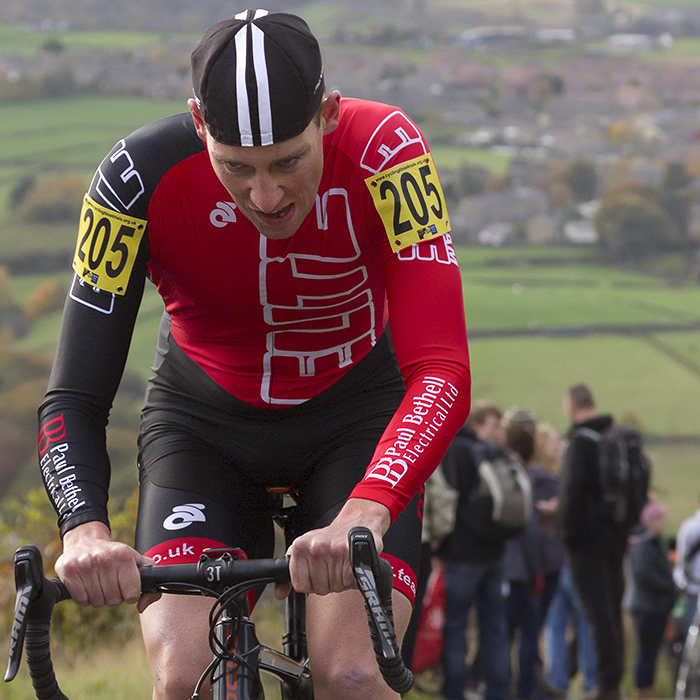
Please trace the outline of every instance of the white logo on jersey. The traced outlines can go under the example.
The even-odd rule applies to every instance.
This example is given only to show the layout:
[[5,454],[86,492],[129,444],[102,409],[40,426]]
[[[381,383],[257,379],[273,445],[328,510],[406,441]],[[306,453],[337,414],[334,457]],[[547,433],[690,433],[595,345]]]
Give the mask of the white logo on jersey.
[[[372,344],[376,342],[376,312],[367,268],[359,262],[361,252],[353,226],[347,189],[334,188],[316,198],[316,211],[318,230],[329,229],[329,217],[333,220],[334,238],[345,243],[345,249],[334,248],[337,257],[297,253],[282,257],[270,257],[268,253],[268,238],[260,236],[260,290],[265,322],[274,329],[267,336],[267,350],[264,357],[264,372],[260,395],[267,404],[290,405],[302,403],[305,399],[285,399],[271,394],[273,365],[284,363],[300,377],[315,376],[317,362],[336,362],[339,368],[352,364],[354,347],[369,337]],[[268,285],[268,277],[276,280],[274,285]]]
[[424,153],[427,153],[427,148],[419,130],[401,111],[395,111],[390,114],[378,125],[367,144],[361,158],[361,166],[373,174],[377,174],[384,169],[391,160],[403,149],[413,144],[420,145]]
[[132,157],[126,149],[126,142],[122,139],[117,145],[114,152],[109,158],[111,163],[116,164],[122,160],[123,169],[118,178],[121,182],[110,182],[105,178],[100,165],[93,179],[93,186],[107,205],[116,211],[127,212],[145,191],[145,187],[142,179],[134,164]]
[[205,522],[206,518],[203,512],[205,508],[204,504],[190,503],[173,507],[172,512],[164,521],[163,526],[166,530],[177,530],[185,528],[194,522]]
[[398,251],[397,256],[399,260],[412,260],[416,259],[428,262],[434,261],[441,264],[454,265],[459,266],[458,260],[453,246],[451,236],[448,232],[428,244],[421,245],[415,244],[402,250]]
[[217,202],[217,208],[210,213],[210,222],[216,227],[225,227],[230,222],[236,222],[236,215],[235,211],[236,207],[235,203],[231,202]]

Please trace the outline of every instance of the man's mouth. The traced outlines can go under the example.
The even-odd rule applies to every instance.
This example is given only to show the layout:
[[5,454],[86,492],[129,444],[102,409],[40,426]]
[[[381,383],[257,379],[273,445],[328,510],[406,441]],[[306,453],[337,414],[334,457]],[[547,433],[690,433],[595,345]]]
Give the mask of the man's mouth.
[[258,215],[262,216],[263,218],[270,219],[281,219],[285,217],[291,210],[293,203],[289,203],[286,207],[273,212],[264,212],[258,211]]

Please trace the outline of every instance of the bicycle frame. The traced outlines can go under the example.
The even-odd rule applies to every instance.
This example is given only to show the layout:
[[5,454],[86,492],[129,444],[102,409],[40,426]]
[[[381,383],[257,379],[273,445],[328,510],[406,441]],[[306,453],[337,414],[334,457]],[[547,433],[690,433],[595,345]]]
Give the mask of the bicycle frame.
[[[290,644],[284,640],[284,653],[260,644],[257,638],[254,624],[245,614],[233,630],[233,616],[228,612],[217,625],[216,637],[222,645],[235,633],[233,641],[237,654],[244,658],[254,672],[232,660],[222,662],[222,669],[212,680],[213,700],[262,700],[264,693],[259,679],[259,672],[263,672],[276,678],[281,684],[282,696],[284,700],[311,700],[313,696],[311,675],[309,671],[305,644]],[[286,625],[288,629],[303,624],[303,604],[301,610],[288,600],[287,605]],[[294,591],[289,596],[303,601],[304,596]]]
[[[236,602],[243,615],[238,625],[238,633],[233,641],[237,653],[244,658],[254,672],[230,660],[223,661],[221,673],[212,679],[213,700],[263,700],[264,696],[262,685],[258,680],[260,671],[272,676],[279,680],[283,700],[313,700],[313,687],[308,662],[305,627],[306,595],[292,590],[285,602],[285,629],[283,637],[283,653],[259,643],[254,624],[250,619],[247,601],[240,599]],[[285,548],[289,547],[295,536],[290,523],[290,517],[297,505],[296,494],[288,488],[269,489],[274,498],[273,518],[285,535]],[[232,626],[233,614],[229,609],[217,626],[216,637],[223,646],[234,632]]]

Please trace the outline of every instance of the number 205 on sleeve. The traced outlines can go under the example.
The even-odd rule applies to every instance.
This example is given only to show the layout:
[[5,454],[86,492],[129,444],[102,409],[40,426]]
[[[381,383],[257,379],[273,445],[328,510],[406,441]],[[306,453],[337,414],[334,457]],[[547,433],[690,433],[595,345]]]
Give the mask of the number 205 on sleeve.
[[78,240],[72,267],[80,277],[93,286],[101,290],[121,295],[125,294],[141,240],[146,229],[147,221],[131,217],[101,206],[86,195],[81,213]]
[[413,244],[440,236],[451,231],[443,193],[432,156],[428,153],[412,160],[401,163],[388,170],[376,174],[365,180],[375,205],[384,225],[392,250],[396,252]]

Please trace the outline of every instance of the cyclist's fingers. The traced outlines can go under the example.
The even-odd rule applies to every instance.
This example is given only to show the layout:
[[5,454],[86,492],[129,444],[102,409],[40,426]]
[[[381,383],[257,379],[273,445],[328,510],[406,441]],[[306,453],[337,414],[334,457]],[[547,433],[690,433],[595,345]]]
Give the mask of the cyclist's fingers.
[[138,613],[142,613],[149,605],[157,601],[162,597],[162,593],[146,593],[141,595],[137,603],[136,608]]
[[275,583],[274,593],[276,600],[282,600],[286,599],[289,595],[292,589],[292,583]]
[[334,591],[332,570],[327,561],[323,561],[311,565],[310,574],[312,586],[312,592],[322,596]]
[[86,557],[61,557],[56,564],[56,570],[60,578],[68,590],[73,600],[81,606],[93,606],[98,607],[104,604],[104,598],[101,593],[101,587],[98,575],[91,563]]
[[103,599],[102,605],[113,607],[120,605],[123,601],[134,602],[138,601],[138,596],[134,597],[131,588],[128,571],[124,571],[116,562],[111,566],[100,566],[98,570],[99,584]]
[[303,554],[298,552],[298,548],[294,550],[294,544],[288,551],[290,558],[289,566],[291,583],[296,590],[303,593],[311,593],[311,581],[309,573],[309,568],[304,558]]

